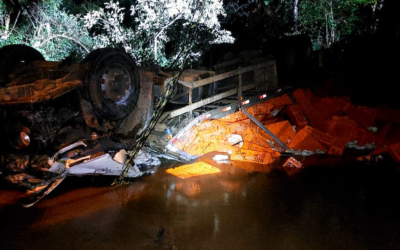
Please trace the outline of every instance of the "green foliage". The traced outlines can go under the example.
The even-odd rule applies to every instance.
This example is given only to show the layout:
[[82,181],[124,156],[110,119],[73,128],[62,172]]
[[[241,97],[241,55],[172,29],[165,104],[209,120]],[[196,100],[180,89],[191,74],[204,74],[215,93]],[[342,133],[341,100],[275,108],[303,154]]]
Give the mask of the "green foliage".
[[[121,46],[136,59],[139,64],[157,64],[163,66],[170,67],[183,62],[184,55],[188,54],[189,61],[194,61],[198,59],[201,54],[198,48],[211,43],[234,42],[229,32],[221,30],[218,19],[218,15],[223,15],[224,11],[221,2],[218,0],[198,1],[194,0],[161,0],[157,1],[147,0],[137,0],[135,6],[130,6],[129,10],[134,19],[131,23],[132,27],[126,27],[123,25],[125,9],[116,2],[105,3],[105,7],[100,9],[88,12],[83,18],[86,27],[92,31],[92,37],[95,43],[95,47],[114,46]],[[166,48],[167,44],[171,45],[170,41],[173,41],[173,45],[167,53]],[[197,36],[202,33],[202,37]]]
[[[7,25],[3,24],[3,33],[0,39],[0,46],[11,44],[25,44],[33,47],[39,50],[44,55],[47,60],[54,60],[58,61],[63,59],[71,54],[78,55],[78,58],[88,53],[91,41],[89,34],[78,17],[73,15],[68,14],[66,10],[61,7],[63,0],[45,0],[37,3],[33,2],[26,6],[18,10],[18,15],[9,22],[16,25],[11,27],[11,23],[7,29]],[[11,18],[11,10],[7,12],[2,15]]]
[[[135,0],[135,5],[131,5],[131,1],[121,1],[126,8],[113,1],[103,3],[99,6],[92,1],[82,7],[77,5],[71,0],[43,0],[36,2],[26,2],[26,7],[18,10],[19,15],[10,21],[11,11],[2,1],[0,5],[0,46],[14,43],[27,44],[41,51],[48,60],[61,60],[71,54],[82,57],[90,51],[101,47],[117,47],[122,48],[134,57],[139,64],[158,64],[162,66],[171,66],[177,63],[182,63],[182,59],[188,55],[189,61],[196,61],[201,54],[201,48],[212,43],[234,42],[229,32],[221,29],[219,23],[218,16],[225,14],[220,0],[199,1],[195,0],[161,0],[157,1],[145,0]],[[15,23],[17,27],[10,27],[10,23]]]
[[307,34],[313,39],[314,49],[318,49],[322,47],[329,47],[334,43],[338,41],[346,35],[363,32],[359,29],[359,24],[363,18],[360,11],[362,8],[374,2],[374,0],[326,0],[322,1],[318,0],[312,0],[306,1],[299,0],[299,31],[302,33]]
[[[29,1],[25,0],[16,5],[11,5],[16,1],[0,1],[0,46],[17,43],[30,45],[41,51],[48,60],[60,60],[71,54],[81,58],[91,50],[104,47],[119,47],[131,54],[137,62],[143,65],[156,64],[163,66],[172,66],[183,62],[184,54],[192,64],[201,56],[203,50],[214,43],[232,43],[235,36],[240,44],[248,44],[259,47],[270,38],[301,33],[306,34],[313,40],[314,48],[317,49],[330,46],[348,34],[355,34],[365,32],[372,27],[366,20],[377,23],[375,17],[364,18],[366,13],[372,13],[372,7],[383,0],[298,0],[298,23],[294,21],[294,0],[224,0],[224,7],[221,0],[207,0],[203,1],[193,0],[125,0],[105,2],[98,0],[87,1],[79,5],[73,0],[49,0]],[[222,19],[225,27],[233,31],[233,35],[219,26]]]

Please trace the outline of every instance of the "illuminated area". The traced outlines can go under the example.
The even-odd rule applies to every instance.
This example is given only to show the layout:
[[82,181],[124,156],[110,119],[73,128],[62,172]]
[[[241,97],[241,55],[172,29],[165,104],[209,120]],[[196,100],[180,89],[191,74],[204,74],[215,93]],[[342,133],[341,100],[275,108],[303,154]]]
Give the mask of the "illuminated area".
[[400,76],[398,72],[400,65],[400,2],[385,0],[328,0],[324,1],[290,0],[38,0],[5,0],[0,2],[0,246],[4,249],[78,250],[99,249],[226,249],[233,250],[252,249],[325,250],[348,249],[399,249],[400,173]]
[[209,165],[209,164],[202,162],[197,162],[195,163],[182,166],[172,169],[168,169],[167,172],[168,173],[183,179],[197,176],[220,173],[219,172],[221,171],[219,169]]

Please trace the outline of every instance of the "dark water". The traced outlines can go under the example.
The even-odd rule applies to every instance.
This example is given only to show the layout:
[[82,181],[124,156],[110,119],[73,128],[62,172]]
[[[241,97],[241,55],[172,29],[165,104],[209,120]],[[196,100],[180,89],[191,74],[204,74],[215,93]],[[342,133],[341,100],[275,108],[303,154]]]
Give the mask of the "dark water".
[[273,167],[247,164],[217,165],[221,170],[221,174],[182,179],[166,174],[165,170],[177,163],[166,162],[152,175],[143,177],[126,186],[110,187],[102,179],[78,178],[69,178],[57,189],[33,208],[24,209],[19,206],[18,200],[24,193],[7,190],[0,191],[0,249],[77,249],[252,249],[400,249],[400,177],[392,167],[372,167],[357,163],[338,164],[337,160],[328,158],[326,166],[310,166],[300,171],[285,171],[278,161]]

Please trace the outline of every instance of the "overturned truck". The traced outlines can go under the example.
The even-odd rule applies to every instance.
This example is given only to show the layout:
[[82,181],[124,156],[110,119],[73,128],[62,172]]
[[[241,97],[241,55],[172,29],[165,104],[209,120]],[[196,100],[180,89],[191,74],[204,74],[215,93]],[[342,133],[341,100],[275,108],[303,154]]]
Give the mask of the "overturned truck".
[[[67,65],[63,62],[55,62],[45,61],[43,56],[35,49],[22,45],[11,45],[0,48],[0,134],[2,142],[0,146],[2,173],[11,172],[24,172],[22,168],[49,168],[58,174],[65,170],[55,163],[62,161],[67,168],[85,162],[78,167],[69,169],[70,174],[75,171],[79,174],[94,174],[117,175],[121,172],[126,154],[125,149],[130,148],[139,134],[148,126],[153,110],[153,82],[151,76],[138,69],[131,57],[122,51],[106,48],[93,51],[79,64]],[[129,171],[128,176],[133,177],[143,174],[135,164]],[[30,178],[26,175],[19,177],[15,175],[11,178]],[[54,155],[49,158],[43,154]]]

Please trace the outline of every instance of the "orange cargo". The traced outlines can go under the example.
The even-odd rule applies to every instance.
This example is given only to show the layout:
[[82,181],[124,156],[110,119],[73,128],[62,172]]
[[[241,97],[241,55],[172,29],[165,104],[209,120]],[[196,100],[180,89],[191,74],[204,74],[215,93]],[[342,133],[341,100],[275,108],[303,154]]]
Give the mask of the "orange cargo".
[[194,141],[191,144],[184,148],[182,150],[192,155],[202,155],[209,152],[215,151],[216,147],[214,142],[212,142],[208,141],[201,137],[196,137]]
[[311,100],[315,97],[311,91],[310,89],[306,88],[307,89],[303,89],[303,92],[308,99]]
[[267,152],[248,150],[240,149],[232,154],[230,158],[230,160],[239,161],[244,161],[258,163],[263,164],[267,164],[271,163],[275,160],[271,153]]
[[266,103],[270,105],[272,104],[275,108],[280,108],[289,105],[293,104],[293,102],[291,98],[286,94],[283,95],[272,99],[271,99],[265,102]]
[[371,154],[377,155],[381,155],[387,153],[388,153],[390,147],[388,146],[389,147],[384,147],[374,150]]
[[375,119],[377,112],[378,114],[377,109],[371,108],[364,106],[358,106],[355,113],[350,114],[349,117],[355,121],[357,122],[359,127],[365,128],[369,126],[375,126]]
[[265,115],[270,113],[275,107],[275,105],[269,102],[264,102],[257,104],[253,106],[252,107],[253,114],[254,116],[259,115]]
[[335,145],[341,148],[343,147],[344,148],[348,142],[352,139],[355,132],[357,128],[357,123],[349,118],[348,116],[333,116],[329,124],[328,130],[328,134],[332,136],[336,139],[335,141]]
[[341,146],[343,147],[334,146],[336,145],[331,145],[328,151],[328,154],[331,155],[342,155],[345,147]]
[[237,111],[229,115],[223,117],[219,119],[220,121],[233,123],[234,122],[240,121],[248,119],[248,118],[244,113],[240,111]]
[[315,151],[318,149],[325,152],[328,150],[310,135],[304,128],[297,132],[293,139],[289,144],[289,148],[297,150],[306,150]]
[[374,143],[376,139],[376,135],[373,133],[363,128],[357,128],[355,131],[355,133],[352,138],[351,141],[353,141],[357,140],[359,146],[362,146],[368,143]]
[[305,126],[307,127],[304,127],[305,131],[306,131],[316,140],[328,148],[330,148],[335,141],[335,138],[331,136],[328,134],[316,129],[309,126]]
[[244,141],[242,146],[241,149],[257,151],[263,151],[271,153],[274,158],[275,156],[275,158],[280,156],[280,153],[277,151],[273,150],[269,148],[262,147],[260,146],[247,141]]
[[375,143],[377,148],[381,148],[382,147],[388,143],[387,137],[390,130],[392,126],[391,124],[387,124],[382,127],[384,128],[381,128],[376,136],[376,140]]
[[249,119],[244,119],[246,120],[243,120],[235,122],[235,123],[240,124],[242,124],[248,126],[253,122]]
[[326,98],[322,98],[313,105],[315,111],[317,111],[320,115],[320,119],[330,119],[332,116],[341,114],[341,107],[336,105],[335,104],[329,97],[324,97]]
[[294,91],[293,90],[292,95],[295,99],[297,103],[301,109],[303,113],[307,115],[307,112],[311,110],[313,108],[309,99],[306,95],[304,90],[302,89],[298,89]]
[[343,98],[344,97],[340,98],[336,96],[334,96],[330,99],[334,102],[334,105],[338,106],[341,111],[343,111],[344,107],[349,103]]
[[267,116],[265,117],[260,121],[264,126],[270,124],[279,122],[284,120],[280,117],[273,117],[273,116],[271,117]]
[[288,158],[286,162],[284,163],[283,167],[290,168],[302,168],[302,163],[294,158],[293,157],[289,157],[291,158]]
[[183,179],[192,177],[197,176],[203,175],[220,173],[219,169],[208,164],[204,162],[197,162],[195,163],[194,163],[178,167],[169,169],[166,170],[167,173],[171,174]]
[[181,150],[183,150],[187,147],[194,141],[197,136],[198,132],[192,130],[188,132],[178,139],[178,141],[173,145],[176,147]]
[[[239,148],[228,143],[224,142],[220,142],[217,144],[215,144],[215,148],[216,147],[214,151],[227,153],[228,154],[232,154],[236,151],[240,149]],[[211,150],[210,152],[212,152]]]
[[318,112],[313,109],[309,111],[308,112],[306,116],[308,120],[313,127],[322,131],[327,131],[329,122],[331,120],[327,119],[322,119],[322,115]]
[[[292,140],[295,135],[295,133],[291,125],[288,121],[282,121],[282,122],[270,124],[265,127],[270,131],[270,132],[281,140],[284,144],[288,144]],[[265,133],[266,137],[270,139],[270,140],[274,140],[269,135]]]
[[308,123],[298,104],[294,104],[287,107],[286,107],[284,112],[288,115],[290,122],[296,126],[296,129],[300,130],[302,128],[308,124]]
[[263,136],[259,133],[258,132],[253,130],[253,129],[248,128],[244,137],[243,136],[244,141],[250,142],[256,145],[266,148],[271,148],[271,146],[269,142],[268,144],[267,138]]
[[357,108],[356,108],[355,104],[348,102],[350,103],[348,103],[344,106],[343,111],[345,114],[349,115],[353,114],[357,112]]
[[240,123],[232,123],[230,124],[229,125],[229,130],[231,134],[238,134],[244,136],[248,128],[248,125]]
[[199,125],[194,127],[193,129],[195,129],[199,132],[212,132],[216,130],[225,129],[225,130],[227,129],[227,125],[224,123],[217,120],[206,120],[199,124]]
[[400,143],[395,143],[391,145],[390,144],[388,152],[389,154],[392,158],[392,159],[398,163],[400,163]]

